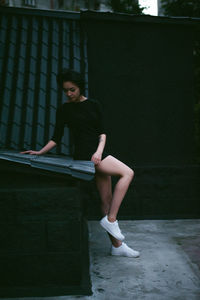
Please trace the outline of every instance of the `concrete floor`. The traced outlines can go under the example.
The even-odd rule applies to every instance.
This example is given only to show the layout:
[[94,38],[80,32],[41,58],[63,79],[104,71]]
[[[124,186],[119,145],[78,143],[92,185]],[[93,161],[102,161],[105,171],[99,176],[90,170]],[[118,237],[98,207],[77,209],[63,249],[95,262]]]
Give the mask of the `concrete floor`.
[[167,220],[123,221],[119,221],[120,228],[125,235],[127,244],[137,250],[141,251],[141,258],[114,257],[109,255],[110,247],[109,239],[97,221],[89,221],[91,274],[93,296],[69,296],[38,298],[21,298],[17,300],[34,300],[38,299],[49,300],[72,300],[76,299],[87,300],[150,300],[200,300],[200,219],[198,220]]

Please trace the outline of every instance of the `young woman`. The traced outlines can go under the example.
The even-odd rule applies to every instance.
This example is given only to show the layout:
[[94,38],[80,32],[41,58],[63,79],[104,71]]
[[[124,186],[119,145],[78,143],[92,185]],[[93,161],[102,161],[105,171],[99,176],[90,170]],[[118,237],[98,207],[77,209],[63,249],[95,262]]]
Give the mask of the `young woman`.
[[[119,228],[117,218],[117,214],[122,201],[133,178],[134,174],[133,170],[120,161],[105,152],[106,136],[106,132],[103,126],[101,108],[99,102],[85,97],[83,93],[84,87],[84,81],[79,73],[64,68],[57,76],[57,83],[63,90],[69,100],[57,109],[56,118],[56,123],[53,136],[49,142],[39,151],[35,151],[29,150],[21,153],[36,155],[42,155],[50,150],[60,142],[64,132],[64,126],[67,125],[72,133],[74,141],[74,149],[73,158],[80,160],[90,160],[94,162],[95,166],[95,177],[97,188],[100,194],[102,212],[104,216],[100,222],[101,226],[108,232],[112,245],[110,254],[131,257],[139,257],[139,252],[132,249],[123,242],[124,237]],[[118,176],[119,178],[112,196],[111,176]]]

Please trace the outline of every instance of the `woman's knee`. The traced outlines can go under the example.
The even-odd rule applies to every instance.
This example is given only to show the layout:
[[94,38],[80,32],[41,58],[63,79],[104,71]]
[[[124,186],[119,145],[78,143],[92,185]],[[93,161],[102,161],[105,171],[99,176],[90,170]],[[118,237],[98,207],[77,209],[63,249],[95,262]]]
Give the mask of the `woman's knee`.
[[134,170],[133,170],[130,168],[129,167],[126,171],[125,177],[126,175],[130,180],[131,182],[133,180],[134,174]]

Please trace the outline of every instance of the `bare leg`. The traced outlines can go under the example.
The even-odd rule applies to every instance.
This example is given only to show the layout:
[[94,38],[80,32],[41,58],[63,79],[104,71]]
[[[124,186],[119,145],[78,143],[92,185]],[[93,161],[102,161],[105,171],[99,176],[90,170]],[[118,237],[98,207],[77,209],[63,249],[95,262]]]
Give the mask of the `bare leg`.
[[[100,173],[97,172],[95,176],[97,188],[99,192],[101,199],[101,208],[103,216],[108,215],[109,212],[112,199],[112,191],[111,176]],[[113,246],[118,247],[123,243],[112,236],[113,235],[108,234],[110,239]]]
[[131,169],[123,163],[115,158],[113,156],[109,155],[102,161],[97,165],[96,166],[96,171],[105,175],[110,175],[119,176],[120,178],[115,186],[115,187],[110,207],[108,215],[108,219],[110,222],[114,222],[116,220],[118,211],[120,207],[122,201],[133,178],[134,174],[133,170]]
[[[125,195],[129,185],[135,173],[128,167],[124,164],[118,160],[111,156],[108,156],[96,166],[96,177],[97,187],[100,193],[102,200],[102,210],[103,214],[108,214],[108,220],[111,222],[116,220],[117,214],[122,201]],[[109,235],[112,243],[111,254],[112,255],[131,257],[139,257],[140,253],[132,249],[111,235]],[[112,198],[111,179],[111,175],[115,175],[120,177],[117,183]],[[106,230],[110,232],[109,228],[103,226]],[[105,219],[104,217],[101,221]]]

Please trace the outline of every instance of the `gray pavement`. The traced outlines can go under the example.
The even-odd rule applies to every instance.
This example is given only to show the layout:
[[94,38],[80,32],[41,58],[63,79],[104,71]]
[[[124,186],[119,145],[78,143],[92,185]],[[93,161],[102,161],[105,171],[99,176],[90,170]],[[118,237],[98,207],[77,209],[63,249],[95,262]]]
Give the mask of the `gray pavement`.
[[90,256],[91,266],[90,268],[92,284],[93,296],[68,296],[35,298],[20,298],[20,300],[34,300],[38,299],[49,300],[72,300],[76,299],[89,300],[120,300],[124,299],[129,300],[172,300],[200,300],[200,219],[196,220],[160,220],[130,221],[119,221],[120,228],[125,235],[127,244],[137,250],[141,252],[140,258],[113,257],[109,255],[110,249],[110,244],[109,239],[97,221],[89,221]]

